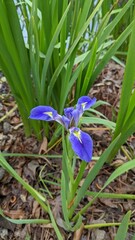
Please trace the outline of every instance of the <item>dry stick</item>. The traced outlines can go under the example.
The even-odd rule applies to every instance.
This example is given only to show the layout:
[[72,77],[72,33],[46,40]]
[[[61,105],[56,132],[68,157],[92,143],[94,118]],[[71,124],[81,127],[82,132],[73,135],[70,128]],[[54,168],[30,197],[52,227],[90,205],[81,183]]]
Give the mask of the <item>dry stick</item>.
[[0,117],[0,122],[4,121],[7,117],[11,115],[17,108],[17,105],[14,106],[14,107],[1,118]]

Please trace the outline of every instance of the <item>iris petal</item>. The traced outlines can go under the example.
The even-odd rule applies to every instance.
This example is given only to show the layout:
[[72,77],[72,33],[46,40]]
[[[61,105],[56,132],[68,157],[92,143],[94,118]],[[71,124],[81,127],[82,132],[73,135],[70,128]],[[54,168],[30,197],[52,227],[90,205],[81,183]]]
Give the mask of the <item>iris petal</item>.
[[77,127],[79,120],[81,116],[81,112],[77,109],[74,109],[72,113],[73,120],[72,118],[72,120],[74,125]]
[[64,125],[66,129],[68,129],[70,122],[70,121],[67,117],[63,116],[62,115],[62,119],[63,125]]
[[78,155],[80,159],[85,161],[89,163],[92,158],[93,146],[93,142],[90,136],[86,133],[82,131],[78,128],[71,128],[70,131],[69,139],[71,143],[72,147],[72,148],[76,154],[77,155]]
[[62,116],[58,114],[55,118],[55,122],[56,121],[61,124],[68,130],[68,129],[70,122],[70,121],[67,117],[63,116]]
[[87,96],[83,96],[79,98],[77,103],[77,107],[79,107],[80,104],[83,108],[83,112],[84,111],[88,109],[93,105],[95,104],[96,100],[96,98],[91,99],[91,98]]
[[29,118],[38,120],[51,121],[56,119],[54,118],[58,115],[56,109],[55,111],[52,107],[48,106],[38,106],[36,107],[31,110]]
[[67,118],[71,120],[72,118],[72,113],[74,109],[74,107],[69,107],[64,109],[64,113]]

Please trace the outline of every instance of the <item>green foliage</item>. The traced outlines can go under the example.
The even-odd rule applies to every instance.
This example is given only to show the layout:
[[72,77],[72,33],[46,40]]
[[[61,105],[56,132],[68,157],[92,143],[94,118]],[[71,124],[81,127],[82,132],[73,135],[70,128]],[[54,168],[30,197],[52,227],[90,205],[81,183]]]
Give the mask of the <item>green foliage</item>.
[[135,240],[135,235],[134,233],[132,240]]
[[[16,99],[24,124],[26,132],[29,136],[32,128],[40,138],[43,125],[39,122],[29,120],[28,118],[31,108],[38,105],[51,105],[62,114],[64,106],[72,101],[74,102],[82,95],[86,95],[98,75],[112,56],[132,32],[130,42],[121,96],[120,107],[118,115],[117,123],[108,120],[103,114],[99,114],[95,108],[103,102],[97,102],[94,107],[87,113],[86,117],[82,117],[80,124],[89,124],[94,123],[106,126],[114,132],[114,136],[110,145],[99,158],[94,166],[83,180],[83,176],[86,166],[86,162],[82,161],[80,164],[78,173],[75,175],[76,158],[73,153],[67,137],[65,138],[64,129],[62,132],[62,142],[63,146],[61,184],[62,220],[60,224],[67,231],[74,231],[80,227],[83,220],[82,216],[97,198],[101,197],[127,199],[134,199],[135,196],[128,194],[117,194],[102,193],[105,188],[113,181],[126,172],[135,167],[135,159],[125,163],[114,171],[107,180],[101,189],[98,193],[88,191],[90,185],[97,176],[102,167],[106,162],[110,162],[122,145],[135,130],[135,92],[132,92],[135,78],[135,70],[132,63],[135,58],[135,20],[131,21],[123,32],[115,39],[110,35],[133,4],[133,0],[129,0],[122,8],[117,11],[115,3],[110,10],[105,0],[100,0],[97,5],[93,8],[93,1],[70,1],[66,0],[62,1],[17,0],[17,8],[21,14],[18,19],[18,13],[15,5],[13,1],[4,1],[0,0],[0,65],[7,78],[12,91]],[[30,219],[12,220],[6,217],[6,219],[17,224],[42,224],[51,223],[59,240],[64,239],[46,197],[32,187],[22,179],[8,163],[4,157],[10,155],[7,153],[0,153],[0,165],[18,181],[38,202],[47,213],[50,219]],[[122,238],[125,239],[129,225],[135,225],[135,223],[129,223],[131,212],[127,212],[121,223],[112,223],[89,225],[84,226],[85,229],[97,227],[115,226],[119,226],[115,240]],[[89,195],[93,197],[91,201],[80,210],[78,210],[78,206],[85,195]],[[57,128],[54,134],[53,143],[60,133],[61,128]],[[24,25],[26,40],[22,32],[22,24]],[[30,154],[31,157],[37,157],[42,156]],[[61,155],[57,156],[53,156],[47,155],[47,157],[61,157]],[[96,113],[101,117],[94,117]],[[5,217],[1,209],[0,214]],[[9,154],[13,157],[17,154]],[[113,1],[107,1],[111,4]]]
[[132,28],[132,23],[127,27],[117,39],[113,39],[112,32],[121,19],[132,5],[133,0],[129,0],[123,7],[114,13],[113,7],[108,12],[105,8],[106,4],[103,0],[98,1],[97,5],[92,1],[88,0],[82,1],[76,1],[58,0],[54,1],[26,0],[17,0],[16,7],[13,0],[7,1],[0,0],[0,8],[1,12],[0,19],[0,63],[2,70],[7,78],[8,82],[15,97],[25,128],[26,134],[29,135],[33,129],[38,138],[41,138],[41,131],[44,127],[46,136],[48,135],[47,126],[42,122],[36,122],[28,119],[31,110],[34,106],[41,105],[51,105],[62,114],[64,106],[68,103],[72,101],[76,102],[81,95],[86,95],[97,77],[111,57],[115,54],[117,50],[129,35]]
[[[56,224],[53,214],[49,205],[46,198],[39,192],[32,187],[18,175],[15,170],[11,167],[3,156],[1,152],[0,154],[0,165],[18,181],[30,194],[42,207],[43,210],[49,214],[51,221],[52,224],[57,236],[58,236],[58,239],[61,240],[63,239],[61,234]],[[34,219],[26,220],[28,219],[18,220],[12,220],[8,218],[6,218],[3,214],[2,210],[0,208],[0,214],[8,220],[14,223],[19,224],[28,224],[26,223],[33,224],[33,223],[40,224],[47,224],[49,221],[45,219]]]
[[0,165],[5,169],[19,182],[23,185],[23,186],[31,195],[32,196],[40,203],[44,210],[44,211],[48,212],[48,209],[46,204],[46,200],[44,196],[43,196],[37,191],[27,183],[17,174],[15,170],[11,167],[3,156],[1,152],[0,154]]
[[120,103],[120,108],[118,114],[117,123],[116,121],[116,126],[114,134],[114,140],[118,135],[120,136],[120,140],[119,143],[115,149],[116,150],[113,150],[110,156],[109,162],[112,161],[113,158],[122,144],[126,141],[129,136],[135,132],[135,93],[134,91],[132,92],[135,79],[135,69],[133,64],[133,60],[135,57],[135,47],[134,43],[135,35],[135,19],[133,23],[133,24],[131,37],[129,47],[126,65],[124,76],[124,78],[122,88]]
[[[119,139],[118,136],[103,154],[97,162],[93,168],[88,174],[81,187],[79,188],[80,181],[82,180],[83,174],[86,166],[86,162],[82,161],[80,166],[80,170],[75,178],[74,175],[75,159],[68,155],[69,149],[68,151],[69,146],[67,146],[64,135],[64,130],[63,132],[63,151],[64,149],[63,156],[62,165],[61,190],[61,195],[63,219],[61,225],[65,230],[70,231],[75,231],[81,226],[82,222],[82,216],[95,200],[98,197],[117,198],[121,198],[134,199],[134,196],[127,194],[106,194],[102,192],[110,183],[129,170],[135,168],[135,159],[131,161],[125,163],[114,171],[107,180],[106,182],[99,192],[90,195],[94,198],[83,208],[74,216],[73,216],[78,205],[82,198],[89,193],[87,190],[92,181],[95,179],[98,173],[107,159],[107,157],[112,149],[118,144]],[[14,170],[7,162],[0,153],[0,165],[8,171],[16,180],[20,182],[23,186],[39,203],[45,211],[47,211],[51,220],[43,219],[30,219],[13,220],[6,217],[6,219],[14,223],[19,224],[47,224],[50,220],[51,222],[57,235],[58,239],[63,239],[55,220],[49,204],[47,200],[40,193],[36,191],[17,174]],[[129,225],[134,225],[135,223],[129,223],[130,214],[128,212],[121,224],[113,222],[113,223],[85,225],[85,229],[99,227],[116,226],[120,226],[116,238],[116,240],[124,227],[123,236],[125,236]],[[0,214],[4,217],[3,213],[0,209]]]
[[129,221],[130,221],[131,211],[127,212],[127,213],[124,217],[122,221],[120,226],[119,227],[118,232],[117,230],[117,235],[116,235],[114,240],[120,240],[118,239],[126,240],[127,233]]

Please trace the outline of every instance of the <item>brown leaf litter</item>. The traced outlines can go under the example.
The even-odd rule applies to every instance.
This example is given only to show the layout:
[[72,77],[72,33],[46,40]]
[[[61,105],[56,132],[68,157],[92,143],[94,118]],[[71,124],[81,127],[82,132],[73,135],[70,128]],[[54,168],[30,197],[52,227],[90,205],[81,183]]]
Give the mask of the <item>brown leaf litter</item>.
[[[57,159],[51,160],[51,165],[49,159],[21,157],[7,157],[8,161],[21,177],[36,189],[45,192],[54,214],[56,220],[64,239],[73,240],[113,240],[117,230],[117,227],[97,229],[84,230],[83,225],[73,234],[65,231],[62,219],[59,182],[61,165],[61,159]],[[44,153],[47,148],[47,139],[45,138],[43,142],[39,143],[34,136],[27,138],[25,137],[21,120],[13,98],[11,94],[5,78],[1,78],[0,83],[0,92],[1,96],[0,111],[0,119],[4,118],[0,123],[0,144],[2,152],[19,153]],[[5,215],[13,219],[34,218],[47,218],[48,216],[43,211],[37,202],[23,189],[21,185],[4,170],[0,167],[0,205]],[[102,72],[90,92],[90,96],[96,97],[99,100],[107,101],[111,106],[105,105],[98,107],[98,110],[111,120],[116,120],[119,103],[121,87],[124,69],[119,65],[111,61]],[[130,209],[132,212],[131,220],[135,222],[135,211],[134,213],[135,204],[134,200],[114,199],[109,199],[99,198],[94,203],[83,216],[83,224],[115,222],[120,222],[125,213]],[[16,225],[9,222],[0,215],[0,239],[15,240],[23,240],[27,237],[33,240],[53,240],[57,239],[51,224],[45,225]],[[84,126],[91,135],[94,141],[94,156],[100,156],[110,143],[111,139],[111,132],[102,126],[93,125],[89,126]],[[126,173],[110,184],[105,190],[105,192],[112,193],[126,193],[135,194],[135,178],[134,169]],[[116,167],[127,161],[127,157],[120,150],[112,165],[104,165],[97,177],[92,183],[89,189],[91,191],[99,191]],[[130,155],[130,150],[134,148],[135,137],[131,135],[126,146]],[[82,209],[93,197],[85,196],[77,208]],[[127,240],[130,240],[135,232],[134,227],[130,227],[128,233]],[[93,167],[95,162],[93,161],[87,166],[84,178],[89,170]],[[59,145],[50,151],[57,153],[61,150]],[[51,184],[51,181],[55,181],[56,185]],[[75,170],[77,174],[78,169]]]

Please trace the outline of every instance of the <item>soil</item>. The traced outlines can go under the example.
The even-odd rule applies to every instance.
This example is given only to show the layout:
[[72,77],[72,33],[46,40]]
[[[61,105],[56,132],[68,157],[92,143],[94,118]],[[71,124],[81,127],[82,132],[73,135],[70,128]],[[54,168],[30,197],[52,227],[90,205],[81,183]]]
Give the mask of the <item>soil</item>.
[[[14,153],[36,154],[42,152],[46,146],[46,139],[41,143],[33,136],[27,138],[24,134],[23,125],[20,118],[17,107],[6,80],[1,73],[0,80],[0,147],[1,152]],[[40,158],[11,156],[13,157],[5,157],[20,176],[36,189],[45,193],[50,204],[58,224],[61,219],[60,192],[60,187],[47,182],[60,178],[61,159],[46,159]],[[4,170],[0,166],[0,207],[6,216],[13,219],[19,219],[48,218],[39,205],[22,187],[19,183]],[[99,100],[107,101],[111,105],[105,105],[98,107],[98,110],[110,120],[116,121],[117,113],[119,106],[120,94],[124,70],[121,66],[112,61],[105,68],[95,83],[89,94]],[[135,221],[135,215],[134,210],[135,204],[134,200],[106,199],[101,198],[96,200],[83,217],[83,224],[115,222],[120,222],[125,214],[128,210],[132,211],[131,221]],[[0,215],[0,240],[53,240],[57,239],[54,230],[50,224],[46,225],[16,225],[11,223]],[[60,229],[64,239],[83,240],[113,240],[117,230],[116,226],[106,228],[94,229],[71,233],[65,232],[63,228]],[[132,169],[120,177],[106,188],[106,192],[117,193],[126,193],[135,194],[135,171]],[[94,142],[94,156],[100,156],[107,147],[111,141],[111,133],[108,129],[94,125],[90,126],[90,133]],[[111,165],[104,165],[97,177],[93,182],[89,189],[91,191],[99,191],[105,182],[117,166],[128,160],[123,151],[119,152]],[[125,145],[126,151],[130,154],[134,155],[135,138],[132,135]],[[135,227],[129,227],[127,236],[127,240],[131,240],[135,232]],[[82,209],[92,197],[85,196],[78,207]],[[59,154],[60,146],[56,146],[49,153]],[[95,160],[87,164],[86,172],[94,166]]]

